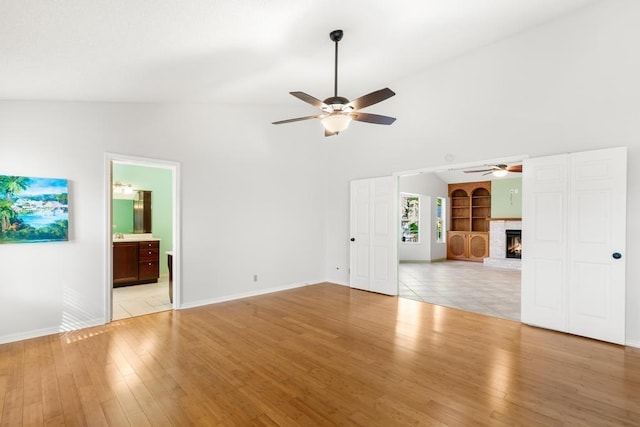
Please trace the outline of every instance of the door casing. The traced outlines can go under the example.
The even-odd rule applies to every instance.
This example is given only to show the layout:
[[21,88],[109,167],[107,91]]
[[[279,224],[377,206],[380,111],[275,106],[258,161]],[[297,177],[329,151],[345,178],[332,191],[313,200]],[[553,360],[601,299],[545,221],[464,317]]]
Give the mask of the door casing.
[[105,312],[104,324],[108,323],[112,320],[113,310],[112,300],[113,268],[113,254],[112,247],[113,243],[112,224],[112,166],[114,162],[130,164],[140,166],[165,168],[172,170],[172,214],[173,222],[172,226],[173,244],[173,308],[178,309],[182,306],[181,295],[181,247],[180,208],[181,204],[180,193],[180,166],[178,162],[114,153],[105,153],[104,196],[105,215],[104,234],[105,247],[104,254],[105,273],[104,278]]

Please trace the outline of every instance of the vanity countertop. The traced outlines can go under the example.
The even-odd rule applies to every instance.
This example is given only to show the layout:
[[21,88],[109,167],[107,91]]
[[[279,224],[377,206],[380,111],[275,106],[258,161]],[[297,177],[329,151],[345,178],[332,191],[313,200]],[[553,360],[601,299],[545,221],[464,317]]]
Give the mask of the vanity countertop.
[[114,235],[113,241],[114,243],[123,242],[128,242],[151,241],[160,241],[161,239],[154,237],[149,233],[145,233],[141,234],[124,234],[123,237],[115,237]]

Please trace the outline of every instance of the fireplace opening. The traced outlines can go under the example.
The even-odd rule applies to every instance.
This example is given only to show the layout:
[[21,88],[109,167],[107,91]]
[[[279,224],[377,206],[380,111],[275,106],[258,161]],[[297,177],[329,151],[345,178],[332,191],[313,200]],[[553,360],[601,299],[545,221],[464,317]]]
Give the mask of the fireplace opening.
[[506,230],[506,258],[515,258],[520,259],[521,257],[522,249],[521,230]]

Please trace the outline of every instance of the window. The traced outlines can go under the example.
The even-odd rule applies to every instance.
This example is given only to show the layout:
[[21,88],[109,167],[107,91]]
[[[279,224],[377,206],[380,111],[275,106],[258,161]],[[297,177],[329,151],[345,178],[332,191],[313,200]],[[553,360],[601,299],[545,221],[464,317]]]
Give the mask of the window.
[[400,199],[400,212],[401,234],[401,241],[404,243],[419,243],[419,219],[420,199],[418,195],[405,194],[401,194]]
[[446,203],[446,199],[442,197],[437,197],[436,200],[436,231],[435,229],[436,241],[438,243],[445,243],[445,231],[446,227],[445,222]]

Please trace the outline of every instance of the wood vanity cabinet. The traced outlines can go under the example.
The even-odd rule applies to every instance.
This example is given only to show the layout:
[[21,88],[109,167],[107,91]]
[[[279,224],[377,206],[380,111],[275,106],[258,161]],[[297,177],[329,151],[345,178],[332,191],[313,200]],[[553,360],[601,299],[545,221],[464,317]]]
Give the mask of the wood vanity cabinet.
[[489,219],[491,215],[491,181],[454,184],[449,184],[450,210],[450,229],[447,233],[447,259],[473,261],[480,261],[489,256]]
[[114,242],[113,247],[113,286],[116,287],[157,282],[159,275],[159,241],[141,241],[137,242]]

